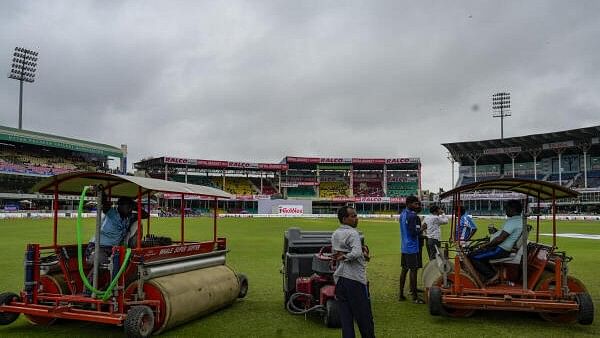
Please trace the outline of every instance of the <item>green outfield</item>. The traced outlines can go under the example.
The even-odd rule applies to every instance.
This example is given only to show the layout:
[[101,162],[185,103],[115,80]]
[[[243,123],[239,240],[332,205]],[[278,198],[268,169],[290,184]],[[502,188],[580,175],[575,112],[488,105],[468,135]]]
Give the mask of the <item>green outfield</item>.
[[[598,270],[600,263],[600,240],[567,238],[558,238],[558,247],[575,258],[570,264],[570,272],[585,283],[596,304],[596,321],[592,326],[564,325],[545,322],[533,313],[479,312],[470,318],[456,319],[429,316],[427,306],[397,301],[399,266],[399,232],[397,223],[390,220],[361,220],[359,225],[371,250],[372,259],[368,267],[376,332],[379,337],[431,336],[492,337],[600,337],[600,319],[598,315],[600,304],[600,280]],[[219,235],[227,237],[229,248],[228,263],[238,271],[247,274],[251,287],[246,298],[223,310],[166,332],[161,336],[212,337],[341,337],[340,330],[325,328],[316,316],[293,316],[283,308],[282,281],[280,273],[283,231],[289,227],[296,226],[308,230],[334,230],[337,226],[335,219],[231,219],[219,221]],[[48,244],[51,240],[51,220],[0,220],[1,237],[0,292],[21,290],[23,281],[23,259],[25,244],[32,243]],[[122,328],[86,323],[62,321],[51,327],[37,327],[30,324],[21,316],[17,322],[0,328],[0,336],[83,336],[122,336]],[[212,229],[212,220],[207,218],[193,218],[186,221],[186,239],[208,239]],[[559,233],[600,234],[600,222],[563,221],[559,223]],[[153,233],[178,237],[179,219],[152,219]],[[75,243],[75,220],[66,219],[59,222],[59,242]],[[87,239],[93,230],[93,219],[87,219],[85,225]],[[551,233],[550,223],[543,222],[541,233]],[[484,228],[489,222],[481,220],[478,224]],[[542,241],[551,242],[551,237],[542,237]]]

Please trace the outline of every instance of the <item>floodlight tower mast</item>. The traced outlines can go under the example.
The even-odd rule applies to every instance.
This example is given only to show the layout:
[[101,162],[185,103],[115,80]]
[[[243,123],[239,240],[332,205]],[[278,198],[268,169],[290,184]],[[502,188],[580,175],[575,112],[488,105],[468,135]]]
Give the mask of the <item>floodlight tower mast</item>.
[[20,84],[19,107],[19,115],[18,128],[22,130],[22,109],[23,87],[23,81],[33,83],[35,79],[35,74],[38,57],[38,52],[20,47],[15,47],[13,55],[11,72],[8,74],[8,78],[19,80]]
[[504,117],[511,116],[510,105],[510,92],[500,92],[492,95],[492,107],[494,112],[493,114],[493,118],[500,117],[501,123],[501,139],[503,139],[503,121]]

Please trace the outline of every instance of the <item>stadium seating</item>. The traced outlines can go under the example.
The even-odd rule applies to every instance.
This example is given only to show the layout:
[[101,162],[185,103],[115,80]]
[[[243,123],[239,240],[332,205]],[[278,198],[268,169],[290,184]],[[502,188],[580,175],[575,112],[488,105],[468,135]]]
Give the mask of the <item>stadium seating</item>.
[[214,185],[232,194],[245,196],[257,194],[252,185],[248,178],[242,177],[225,177],[225,187],[222,187],[222,183],[223,181],[222,177],[212,177],[211,179]]
[[255,178],[250,178],[250,180],[256,188],[256,190],[265,195],[272,195],[276,193],[277,193],[277,188],[276,190],[269,179],[267,179],[263,178],[262,183],[262,192],[260,192],[260,188],[261,186],[260,182],[260,178]]
[[389,197],[404,197],[412,195],[416,195],[418,192],[418,182],[415,181],[411,182],[388,182],[388,186],[387,195]]
[[354,196],[361,197],[372,197],[383,196],[382,182],[354,182],[353,189]]
[[344,182],[321,182],[319,186],[319,197],[324,198],[345,197],[349,196],[349,189],[348,185]]
[[287,193],[288,197],[310,198],[315,197],[316,194],[313,186],[300,186],[298,187],[293,187],[287,188]]
[[[210,177],[204,176],[188,175],[187,179],[187,183],[192,184],[207,186],[215,188],[217,187],[211,179]],[[185,176],[183,175],[174,175],[170,177],[170,179],[177,182],[185,182]]]
[[0,153],[0,172],[15,173],[19,174],[49,176],[62,173],[81,170],[94,171],[98,169],[99,164],[95,163],[91,163],[80,157],[60,157],[52,155],[42,151],[37,152],[33,151],[27,153],[23,153],[8,149],[3,149]]

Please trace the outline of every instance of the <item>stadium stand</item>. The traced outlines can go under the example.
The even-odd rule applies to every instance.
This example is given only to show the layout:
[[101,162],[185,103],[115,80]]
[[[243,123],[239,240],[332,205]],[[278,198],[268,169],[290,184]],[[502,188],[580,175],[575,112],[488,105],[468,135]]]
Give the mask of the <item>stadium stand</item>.
[[[572,188],[580,191],[579,203],[571,200],[561,202],[563,210],[570,212],[600,212],[600,125],[578,129],[498,139],[450,143],[443,144],[448,150],[453,160],[459,163],[459,174],[456,184],[462,185],[497,177],[531,179],[535,178]],[[486,200],[477,200],[475,195],[472,201],[468,201],[475,208],[474,212],[479,212],[479,208],[483,208],[485,213],[491,213],[502,209],[500,205],[492,203]]]
[[255,191],[249,179],[240,177],[225,177],[225,185],[223,188],[223,181],[222,177],[213,177],[211,178],[213,185],[228,192],[232,194],[244,196],[258,194],[258,191]]
[[[0,203],[7,201],[18,196],[6,197],[5,193],[28,194],[35,183],[44,177],[75,171],[93,171],[114,172],[116,169],[109,169],[108,164],[109,157],[114,158],[124,158],[124,150],[112,146],[54,135],[0,126]],[[20,198],[35,198],[35,196],[24,195]]]
[[388,182],[388,186],[387,195],[390,197],[404,197],[412,195],[418,195],[418,184],[415,180],[415,182]]
[[287,188],[287,191],[288,197],[307,198],[312,198],[316,196],[316,194],[315,190],[313,186],[300,186],[298,187],[291,187]]
[[319,197],[324,198],[347,197],[349,196],[349,185],[344,182],[339,182],[334,181],[330,182],[321,182],[319,186]]
[[361,197],[375,197],[384,195],[382,186],[382,182],[358,182],[354,181],[353,190],[354,196]]

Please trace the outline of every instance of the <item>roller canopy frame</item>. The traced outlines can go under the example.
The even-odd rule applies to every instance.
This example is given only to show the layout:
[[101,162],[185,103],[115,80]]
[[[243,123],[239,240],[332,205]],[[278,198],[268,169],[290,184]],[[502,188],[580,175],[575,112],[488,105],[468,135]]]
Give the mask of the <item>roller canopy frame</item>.
[[[0,305],[0,313],[25,314],[31,322],[40,324],[49,323],[58,318],[64,318],[90,322],[120,325],[131,328],[128,318],[132,320],[149,312],[159,313],[164,304],[159,300],[146,297],[142,292],[144,284],[158,278],[166,278],[224,265],[227,248],[226,238],[217,237],[218,200],[233,198],[232,194],[210,187],[141,177],[92,172],[75,172],[53,176],[42,180],[33,187],[34,192],[53,194],[53,245],[28,244],[26,254],[26,276],[25,287],[21,292]],[[78,245],[58,243],[58,223],[59,195],[84,195],[83,189],[91,186],[95,187],[92,192],[97,198],[98,217],[103,207],[102,191],[109,200],[116,197],[128,197],[136,200],[137,222],[137,246],[131,250],[131,258],[118,279],[112,297],[107,300],[91,297],[83,293],[83,286],[76,267],[79,262],[77,255]],[[143,198],[148,199],[158,193],[173,193],[181,196],[181,213],[180,238],[174,238],[171,245],[142,247],[142,211],[148,212],[146,233],[150,235],[150,201],[147,209],[143,210]],[[213,235],[209,241],[192,241],[185,238],[185,213],[184,204],[186,195],[200,196],[210,201],[213,209],[212,221]],[[109,272],[113,273],[124,264],[125,246],[114,246],[109,271],[97,273],[95,277],[111,280]],[[49,265],[41,260],[55,255],[56,259],[52,273],[42,269]],[[140,293],[125,295],[126,287],[136,284]],[[85,274],[99,266],[100,262],[94,262],[93,266],[86,265]],[[229,278],[239,287],[239,281],[232,269]],[[53,276],[61,276],[64,281],[60,288]],[[99,231],[101,221],[95,225]],[[143,307],[149,308],[145,313]],[[227,300],[228,305],[233,300]],[[95,311],[88,308],[95,307]]]

